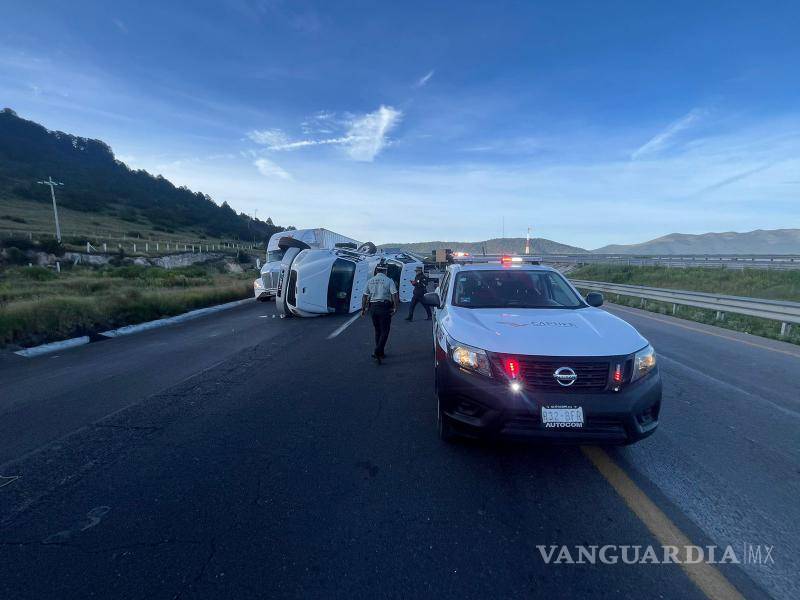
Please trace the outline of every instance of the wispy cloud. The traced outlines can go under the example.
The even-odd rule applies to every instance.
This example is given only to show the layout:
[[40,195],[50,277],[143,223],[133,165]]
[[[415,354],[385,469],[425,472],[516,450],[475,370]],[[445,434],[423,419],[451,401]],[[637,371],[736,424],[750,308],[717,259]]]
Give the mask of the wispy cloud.
[[[279,129],[253,130],[247,134],[251,140],[273,151],[285,151],[315,146],[334,145],[343,147],[348,156],[356,161],[371,162],[389,143],[388,135],[395,128],[402,118],[402,112],[392,107],[382,105],[376,111],[358,116],[352,116],[345,121],[347,130],[339,136],[315,139],[292,140],[286,133]],[[318,113],[315,117],[316,121],[338,123],[332,113]],[[308,120],[303,123],[303,131],[311,131]]]
[[251,130],[247,135],[252,141],[258,144],[267,146],[271,149],[275,149],[289,143],[289,138],[284,132],[279,129],[270,129],[266,130]]
[[431,70],[423,76],[416,82],[414,87],[420,88],[426,85],[430,80],[433,76],[435,72],[434,70]]
[[371,162],[388,144],[387,134],[399,123],[402,116],[401,111],[386,106],[382,106],[376,111],[365,115],[353,121],[347,136],[349,140],[347,152],[354,160]]
[[714,191],[732,184],[765,170],[773,166],[776,162],[771,162],[760,166],[755,167],[725,178],[701,189],[694,195],[699,196]]
[[120,19],[116,18],[112,18],[112,22],[117,28],[120,32],[126,35],[128,34],[128,28],[124,21]]
[[260,158],[254,161],[254,164],[260,173],[266,177],[272,178],[276,178],[284,180],[291,180],[292,178],[290,174],[278,165],[271,161],[265,158]]
[[646,156],[655,154],[668,147],[672,144],[675,137],[681,132],[696,124],[706,113],[705,109],[695,108],[679,119],[669,124],[665,129],[649,140],[631,154],[631,159],[636,160]]

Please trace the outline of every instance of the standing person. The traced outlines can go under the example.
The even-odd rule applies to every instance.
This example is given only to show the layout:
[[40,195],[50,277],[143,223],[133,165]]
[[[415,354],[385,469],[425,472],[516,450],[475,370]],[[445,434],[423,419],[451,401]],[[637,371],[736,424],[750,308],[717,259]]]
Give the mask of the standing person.
[[386,274],[388,268],[382,263],[376,267],[376,274],[368,280],[362,300],[361,316],[365,316],[370,311],[375,332],[375,349],[372,356],[380,364],[385,355],[385,347],[389,334],[392,317],[399,308],[399,297],[396,285]]
[[416,268],[416,273],[412,283],[413,287],[414,287],[408,315],[405,320],[412,321],[415,308],[417,304],[422,304],[427,314],[427,320],[431,320],[431,310],[429,306],[422,301],[427,290],[429,279],[425,274],[421,266]]

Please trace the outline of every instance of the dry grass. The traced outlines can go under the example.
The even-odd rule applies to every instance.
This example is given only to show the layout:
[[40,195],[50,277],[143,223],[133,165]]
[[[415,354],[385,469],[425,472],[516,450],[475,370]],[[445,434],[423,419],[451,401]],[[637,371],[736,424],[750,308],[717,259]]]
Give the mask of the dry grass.
[[42,268],[11,268],[0,274],[0,346],[28,346],[78,336],[182,313],[194,309],[245,298],[252,294],[253,272],[235,275],[226,273],[216,265],[167,270],[151,267],[112,267],[100,269],[74,268],[59,275]]

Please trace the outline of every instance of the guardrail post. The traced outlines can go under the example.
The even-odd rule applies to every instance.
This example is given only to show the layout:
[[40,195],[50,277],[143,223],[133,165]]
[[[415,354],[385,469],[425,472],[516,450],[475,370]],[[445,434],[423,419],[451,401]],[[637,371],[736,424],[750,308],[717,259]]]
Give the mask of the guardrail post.
[[780,337],[784,337],[788,336],[791,330],[791,324],[787,322],[782,322],[781,324]]
[[641,298],[640,306],[643,310],[646,306],[646,300],[645,298]]
[[106,253],[107,253],[107,243],[104,242],[103,245],[103,252]]
[[716,320],[720,321],[725,319],[725,313],[722,311],[716,311]]
[[145,252],[149,252],[149,244],[150,243],[146,242],[145,247]]
[[672,308],[672,314],[675,315],[677,311],[677,304],[673,303]]
[[133,248],[133,253],[136,253],[136,244],[134,243],[132,244]]

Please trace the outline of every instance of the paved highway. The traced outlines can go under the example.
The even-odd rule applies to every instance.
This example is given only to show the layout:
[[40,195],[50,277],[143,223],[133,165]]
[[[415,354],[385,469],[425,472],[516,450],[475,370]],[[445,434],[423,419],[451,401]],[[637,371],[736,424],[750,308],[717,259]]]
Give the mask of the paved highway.
[[[660,431],[637,445],[615,450],[464,442],[445,446],[436,438],[429,322],[394,321],[387,363],[378,368],[370,359],[371,324],[359,319],[330,339],[348,318],[275,320],[272,305],[252,304],[182,324],[32,359],[6,355],[0,358],[0,518],[0,598],[22,598],[509,597],[703,597],[734,588],[746,598],[800,597],[800,443],[800,348],[623,307],[608,309],[634,324],[657,348],[666,387]],[[774,563],[689,568],[673,564],[546,564],[537,545],[659,545],[684,538],[697,545],[771,545]]]

